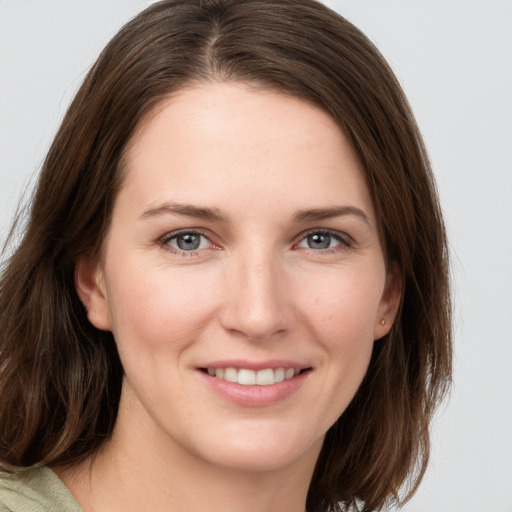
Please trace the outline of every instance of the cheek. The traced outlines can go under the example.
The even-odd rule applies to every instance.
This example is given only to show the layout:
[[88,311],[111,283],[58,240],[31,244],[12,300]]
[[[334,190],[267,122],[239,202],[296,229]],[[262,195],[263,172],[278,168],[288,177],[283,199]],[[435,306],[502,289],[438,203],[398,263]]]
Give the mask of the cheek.
[[186,346],[202,329],[215,307],[215,298],[212,293],[214,285],[207,276],[184,269],[173,271],[163,266],[132,265],[128,273],[129,279],[121,278],[121,264],[114,272],[108,286],[109,304],[113,321],[114,334],[121,351],[128,344],[144,349],[153,350],[166,349],[171,342],[177,350],[181,346]]
[[341,270],[323,278],[317,275],[316,286],[303,289],[302,295],[304,302],[302,310],[312,336],[322,348],[325,355],[322,365],[326,367],[323,398],[326,407],[332,415],[329,421],[335,421],[353,397],[366,373],[374,345],[374,329],[380,302],[381,291],[384,280],[380,273],[367,272],[363,278],[360,272],[342,272]]
[[384,273],[378,269],[366,268],[364,273],[357,269],[334,269],[330,272],[316,275],[314,279],[302,280],[302,285],[296,287],[295,295],[301,297],[302,309],[309,319],[309,323],[321,332],[320,339],[329,340],[332,344],[332,350],[341,349],[346,344],[359,344],[366,341],[373,342],[373,336],[375,324],[378,313],[384,281]]

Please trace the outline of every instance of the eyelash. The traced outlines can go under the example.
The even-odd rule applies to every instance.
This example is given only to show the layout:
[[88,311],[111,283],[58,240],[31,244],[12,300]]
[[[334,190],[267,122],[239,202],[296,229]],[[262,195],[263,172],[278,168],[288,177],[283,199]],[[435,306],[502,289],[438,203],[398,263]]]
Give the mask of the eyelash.
[[172,247],[170,244],[171,241],[185,235],[193,235],[201,237],[207,240],[211,244],[216,247],[211,241],[206,234],[199,230],[195,229],[184,229],[182,230],[174,231],[165,235],[159,242],[160,246],[165,250],[177,255],[185,257],[190,257],[197,256],[202,249],[198,250],[192,250],[188,251],[177,248]]
[[349,248],[353,246],[353,240],[350,236],[345,233],[334,230],[326,229],[312,229],[307,232],[300,235],[300,239],[296,246],[311,235],[327,235],[340,243],[332,248],[317,250],[310,248],[306,248],[316,254],[334,254]]
[[[317,250],[311,248],[305,248],[316,254],[331,254],[340,252],[353,246],[353,241],[351,237],[345,233],[328,229],[313,229],[301,234],[299,240],[293,245],[296,247],[310,236],[315,235],[327,235],[340,243],[334,247]],[[198,256],[203,249],[195,250],[184,250],[170,246],[170,242],[184,235],[192,235],[201,237],[207,240],[214,248],[218,249],[219,247],[215,245],[205,233],[200,230],[194,229],[184,229],[169,233],[159,240],[159,245],[165,250],[177,255],[185,257],[191,257]]]

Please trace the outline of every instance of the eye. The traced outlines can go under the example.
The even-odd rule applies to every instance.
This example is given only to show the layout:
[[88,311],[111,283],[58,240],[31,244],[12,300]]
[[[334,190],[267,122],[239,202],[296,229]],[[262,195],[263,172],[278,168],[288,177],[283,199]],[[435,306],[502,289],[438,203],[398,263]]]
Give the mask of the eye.
[[328,231],[315,231],[307,234],[297,245],[297,247],[315,250],[316,251],[323,251],[337,248],[341,246],[346,247],[351,246],[347,236],[341,233]]
[[162,246],[176,253],[189,253],[193,254],[198,251],[213,247],[211,242],[204,234],[194,231],[181,231],[169,234],[161,240]]

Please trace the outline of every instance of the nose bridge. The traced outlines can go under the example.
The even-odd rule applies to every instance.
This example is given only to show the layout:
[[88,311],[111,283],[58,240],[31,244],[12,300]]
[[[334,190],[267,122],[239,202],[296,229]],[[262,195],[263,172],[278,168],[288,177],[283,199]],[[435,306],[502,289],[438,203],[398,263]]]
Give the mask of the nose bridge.
[[283,284],[284,277],[281,262],[271,247],[246,248],[240,251],[234,256],[229,269],[227,293],[222,319],[225,328],[243,334],[250,339],[261,339],[286,329],[288,316],[287,312],[288,306]]

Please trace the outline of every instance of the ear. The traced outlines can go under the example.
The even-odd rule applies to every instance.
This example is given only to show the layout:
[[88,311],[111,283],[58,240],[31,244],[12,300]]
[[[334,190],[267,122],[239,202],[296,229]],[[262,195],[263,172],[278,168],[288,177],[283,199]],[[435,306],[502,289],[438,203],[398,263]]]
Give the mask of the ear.
[[402,276],[397,264],[392,264],[389,269],[387,274],[385,287],[378,310],[374,332],[374,340],[377,340],[389,333],[394,322],[401,302],[402,288]]
[[99,329],[109,331],[112,329],[112,322],[107,297],[107,292],[105,284],[104,274],[100,263],[94,260],[90,256],[82,254],[75,261],[75,286],[79,297],[87,311],[88,318],[92,325]]

